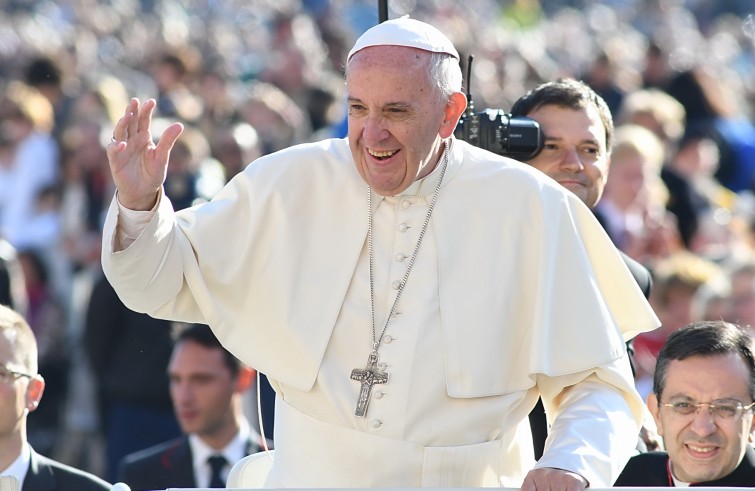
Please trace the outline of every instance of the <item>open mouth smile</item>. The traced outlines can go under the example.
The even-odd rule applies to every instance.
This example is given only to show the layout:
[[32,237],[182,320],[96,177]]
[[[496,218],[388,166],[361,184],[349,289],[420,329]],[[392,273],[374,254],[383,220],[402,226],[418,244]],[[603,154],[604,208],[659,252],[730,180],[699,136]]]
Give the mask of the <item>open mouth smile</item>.
[[398,150],[380,151],[374,150],[367,148],[367,151],[369,155],[379,160],[384,160],[389,158],[398,153]]

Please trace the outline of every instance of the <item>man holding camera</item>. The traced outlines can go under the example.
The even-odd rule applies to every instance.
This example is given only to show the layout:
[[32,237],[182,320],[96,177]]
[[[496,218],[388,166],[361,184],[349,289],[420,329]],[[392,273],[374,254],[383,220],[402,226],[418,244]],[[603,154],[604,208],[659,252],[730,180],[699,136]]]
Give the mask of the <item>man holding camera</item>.
[[[277,392],[275,459],[265,487],[446,487],[519,486],[524,490],[574,491],[610,485],[630,455],[642,416],[642,402],[634,389],[623,340],[657,326],[657,320],[594,217],[576,197],[531,168],[454,139],[454,129],[466,105],[456,49],[440,30],[406,17],[381,23],[361,36],[348,56],[346,74],[349,115],[349,138],[295,146],[254,161],[211,202],[175,213],[161,189],[170,150],[183,128],[178,123],[167,128],[156,146],[151,140],[150,125],[154,101],[132,101],[116,127],[107,155],[118,191],[109,212],[104,234],[103,267],[127,306],[156,316],[209,324],[225,346],[246,363],[267,374]],[[530,440],[519,431],[539,396],[554,415],[553,442],[533,470],[521,447]]]
[[[531,90],[515,102],[511,111],[511,118],[527,117],[537,122],[542,130],[542,148],[527,152],[527,163],[547,175],[574,194],[588,207],[593,208],[600,199],[608,176],[614,129],[612,116],[606,102],[591,88],[581,81],[566,78],[544,83]],[[530,415],[536,458],[540,458],[543,453],[548,432],[543,406],[539,403]],[[621,257],[646,298],[649,296],[652,285],[652,277],[646,268],[619,250]],[[642,451],[647,442],[641,439],[638,445]]]

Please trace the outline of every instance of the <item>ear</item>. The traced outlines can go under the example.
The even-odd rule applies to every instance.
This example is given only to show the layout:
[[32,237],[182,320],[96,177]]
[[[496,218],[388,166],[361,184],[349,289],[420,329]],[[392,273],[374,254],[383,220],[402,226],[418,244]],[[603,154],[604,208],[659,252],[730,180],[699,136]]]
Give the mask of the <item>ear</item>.
[[454,133],[459,119],[467,107],[467,100],[465,95],[461,92],[455,92],[450,97],[444,109],[444,119],[439,132],[440,136],[444,139],[449,137]]
[[237,376],[236,387],[235,391],[240,393],[245,391],[250,388],[253,384],[256,376],[256,370],[246,366],[241,365]]
[[45,386],[45,381],[41,375],[36,375],[29,380],[26,395],[26,408],[31,412],[37,409],[38,406],[43,394]]
[[663,431],[662,422],[660,418],[659,410],[658,401],[657,397],[655,393],[651,392],[646,399],[646,403],[647,407],[655,422],[659,435],[663,437]]
[[755,412],[753,412],[753,414],[751,418],[749,423],[750,425],[750,429],[748,437],[748,440],[751,444],[754,440],[755,436]]

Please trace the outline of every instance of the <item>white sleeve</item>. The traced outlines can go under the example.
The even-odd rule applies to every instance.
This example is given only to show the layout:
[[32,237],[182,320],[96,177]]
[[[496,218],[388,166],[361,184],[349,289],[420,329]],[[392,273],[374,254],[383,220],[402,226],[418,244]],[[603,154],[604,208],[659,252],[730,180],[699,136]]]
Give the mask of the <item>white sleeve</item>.
[[627,356],[600,367],[579,382],[556,391],[559,384],[558,380],[569,376],[549,378],[539,375],[538,380],[550,427],[544,454],[535,467],[548,467],[564,469],[578,473],[586,479],[591,487],[598,488],[611,487],[635,449],[641,427],[643,407],[642,400],[634,388]]
[[139,236],[147,226],[155,214],[162,194],[158,198],[157,202],[151,210],[147,211],[138,211],[129,209],[123,206],[117,198],[116,192],[116,200],[118,207],[118,218],[113,243],[113,252],[119,252],[128,248]]

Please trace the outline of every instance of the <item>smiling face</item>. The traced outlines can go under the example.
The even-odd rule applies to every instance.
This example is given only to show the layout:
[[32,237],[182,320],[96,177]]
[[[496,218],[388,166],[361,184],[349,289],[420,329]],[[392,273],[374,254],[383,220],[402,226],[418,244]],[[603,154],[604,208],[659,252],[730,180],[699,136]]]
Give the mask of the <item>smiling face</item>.
[[[705,405],[692,415],[679,415],[667,406],[659,407],[656,395],[652,393],[648,398],[648,407],[655,420],[670,458],[672,471],[676,478],[688,483],[713,481],[728,475],[739,465],[750,442],[754,418],[752,409],[730,419],[715,418]],[[661,403],[688,402],[696,403],[723,400],[737,400],[745,406],[752,402],[749,389],[750,373],[746,363],[737,352],[723,355],[691,356],[682,360],[672,360],[667,367]]]
[[378,193],[385,196],[398,195],[415,181],[427,175],[436,167],[443,150],[442,141],[451,135],[466,103],[463,93],[454,93],[447,101],[429,81],[430,53],[418,49],[396,46],[373,46],[359,51],[352,57],[347,70],[348,104],[348,133],[350,146],[357,170],[365,182]]
[[553,104],[544,104],[526,115],[539,123],[544,134],[544,148],[538,155],[527,163],[544,173],[575,194],[589,207],[593,207],[601,197],[605,185],[609,167],[609,157],[606,145],[606,131],[597,109],[592,103],[583,108],[575,109]]

